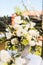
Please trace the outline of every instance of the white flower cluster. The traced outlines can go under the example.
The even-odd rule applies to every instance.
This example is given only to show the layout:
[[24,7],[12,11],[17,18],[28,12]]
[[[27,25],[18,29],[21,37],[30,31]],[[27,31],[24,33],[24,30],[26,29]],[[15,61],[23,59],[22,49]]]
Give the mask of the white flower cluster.
[[9,62],[11,59],[11,57],[9,53],[7,52],[9,51],[3,50],[1,51],[0,52],[0,61],[5,62]]
[[[37,65],[35,64],[39,65],[40,65],[40,64],[42,60],[43,59],[39,56],[37,56],[33,54],[28,54],[25,58],[21,58],[21,55],[20,57],[16,57],[14,62],[11,64],[10,65],[35,65],[33,64]],[[9,52],[5,50],[1,50],[3,51],[0,51],[0,65],[9,65],[8,63],[11,59],[12,57],[9,53]],[[12,61],[14,59],[13,57]],[[35,60],[34,61],[34,59],[35,59]],[[35,63],[34,64],[34,62],[35,62]]]
[[[34,46],[37,45],[42,46],[42,41],[37,41],[37,39],[40,35],[39,36],[39,31],[33,28],[35,27],[33,26],[37,25],[35,23],[31,21],[29,22],[23,20],[22,21],[20,16],[16,16],[18,17],[15,17],[14,22],[15,20],[15,23],[13,27],[16,31],[16,36],[21,37],[21,36],[25,36],[29,42],[28,42],[30,46]],[[10,39],[13,34],[9,31],[11,30],[6,29],[8,32],[6,34],[7,39]],[[16,41],[14,39],[11,40],[12,44]],[[25,22],[25,23],[24,24],[24,22]],[[27,22],[27,23],[26,24],[26,22]],[[20,24],[21,24],[21,25],[20,26]],[[28,31],[28,29],[29,29],[29,30]],[[32,39],[33,39],[33,40],[32,41]]]
[[[13,62],[14,58],[11,56],[13,54],[9,55],[11,54],[9,52],[5,50],[1,50],[0,53],[0,65],[9,65],[8,62],[10,62],[11,59]],[[15,58],[15,60],[11,65],[22,65],[26,63],[26,61],[23,57],[22,59],[21,56],[17,58]],[[13,53],[14,53],[14,52],[13,51]]]
[[[33,26],[37,25],[31,21],[29,22],[25,25],[18,25],[24,22],[23,19],[22,21],[20,16],[16,16],[18,17],[15,17],[14,21],[15,19],[15,25],[13,26],[15,30],[16,28],[16,32],[17,36],[24,36],[26,34],[28,37],[29,38],[30,37],[34,39],[35,40],[31,40],[29,43],[30,46],[34,46],[37,45],[42,46],[42,41],[38,41],[38,43],[36,38],[40,36],[39,33],[39,31],[35,29],[31,29],[35,27]],[[30,29],[28,32],[29,27]],[[24,27],[24,28],[23,29],[23,27]],[[29,35],[30,36],[28,36],[28,35]],[[29,40],[30,39],[28,39],[28,40]]]
[[[23,20],[22,21],[21,16],[16,16],[14,20],[15,23],[12,27],[12,25],[10,26],[14,29],[12,30],[11,30],[8,28],[6,28],[7,33],[6,31],[6,37],[8,41],[5,42],[9,42],[5,44],[7,44],[6,47],[7,51],[9,49],[17,51],[22,51],[25,47],[25,46],[29,45],[31,48],[29,52],[31,53],[31,51],[32,51],[36,52],[33,54],[36,54],[41,55],[42,43],[42,41],[38,39],[40,36],[40,34],[38,30],[34,27],[34,26],[37,24],[33,22],[28,19],[30,21]],[[34,46],[34,50],[33,48]],[[40,46],[40,50],[39,48]],[[26,15],[26,17],[27,17],[27,16]],[[22,50],[22,48],[23,48],[23,49]],[[37,49],[36,50],[36,48],[37,48]],[[39,49],[39,50],[38,51],[38,49]],[[40,51],[40,52],[39,53],[39,51]]]

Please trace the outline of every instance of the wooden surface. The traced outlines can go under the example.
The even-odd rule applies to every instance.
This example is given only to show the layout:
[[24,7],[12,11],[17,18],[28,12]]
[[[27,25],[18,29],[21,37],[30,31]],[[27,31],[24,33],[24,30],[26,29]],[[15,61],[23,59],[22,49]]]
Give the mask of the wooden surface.
[[0,50],[6,49],[5,48],[5,44],[4,43],[0,43]]

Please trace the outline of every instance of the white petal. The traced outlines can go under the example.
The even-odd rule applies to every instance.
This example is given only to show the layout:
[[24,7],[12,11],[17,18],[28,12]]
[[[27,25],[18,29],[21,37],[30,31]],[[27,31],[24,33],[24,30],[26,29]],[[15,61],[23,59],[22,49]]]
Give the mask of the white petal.
[[36,45],[42,46],[42,41],[38,41],[37,43],[36,41]]
[[1,61],[5,62],[9,62],[11,59],[11,57],[9,53],[7,52],[9,51],[3,50],[2,50],[0,54],[1,56]]
[[17,38],[13,38],[11,41],[12,44],[17,44],[18,43],[18,39]]
[[36,42],[34,41],[30,41],[29,45],[31,46],[35,46],[36,44]]
[[9,39],[11,38],[12,34],[10,32],[6,32],[6,38]]

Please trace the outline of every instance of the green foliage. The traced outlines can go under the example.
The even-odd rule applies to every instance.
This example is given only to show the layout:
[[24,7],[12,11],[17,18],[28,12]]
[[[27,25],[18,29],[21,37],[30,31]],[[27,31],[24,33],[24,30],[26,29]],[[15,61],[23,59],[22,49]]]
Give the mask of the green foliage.
[[22,12],[20,8],[18,7],[15,8],[15,13],[19,14],[17,15],[22,15]]

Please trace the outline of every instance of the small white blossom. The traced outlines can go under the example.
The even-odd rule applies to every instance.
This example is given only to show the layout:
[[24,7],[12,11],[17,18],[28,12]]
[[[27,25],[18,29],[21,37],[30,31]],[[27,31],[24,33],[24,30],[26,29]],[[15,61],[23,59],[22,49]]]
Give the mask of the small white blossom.
[[24,29],[22,29],[22,34],[24,35],[29,33]]
[[30,28],[33,28],[36,24],[37,23],[30,22]]
[[43,47],[42,46],[42,41],[38,41],[37,43],[36,41],[36,45]]
[[16,32],[17,36],[20,36],[18,37],[22,36],[23,36],[23,35],[28,33],[25,29],[21,28],[19,28],[19,30],[18,28]]
[[39,32],[36,30],[29,30],[29,34],[33,37],[33,36],[38,37],[39,36]]
[[21,26],[17,24],[16,24],[12,27],[16,30],[22,29],[22,26]]
[[7,52],[9,51],[3,50],[0,52],[1,60],[1,61],[5,62],[9,62],[11,59],[11,57],[9,53]]
[[10,39],[12,35],[11,32],[6,32],[6,38],[9,39]]
[[15,20],[15,24],[20,24],[24,21],[23,20],[22,21],[20,16],[16,16],[18,17],[15,17],[14,22]]
[[29,45],[31,46],[35,46],[36,44],[36,42],[32,40],[33,41],[30,41]]
[[20,16],[16,16],[15,19],[17,20],[21,20],[21,17]]
[[16,31],[17,36],[20,36],[18,37],[22,36],[22,32],[23,31],[20,30]]
[[28,24],[30,23],[26,24],[25,30],[28,30],[30,28],[30,24]]
[[22,36],[23,29],[22,26],[21,26],[17,24],[16,25],[15,23],[14,28],[16,31],[16,35],[18,36]]

